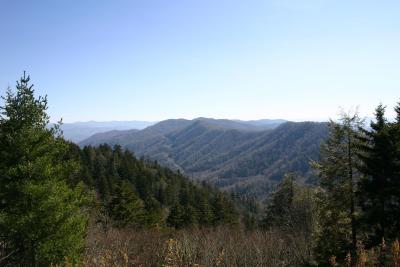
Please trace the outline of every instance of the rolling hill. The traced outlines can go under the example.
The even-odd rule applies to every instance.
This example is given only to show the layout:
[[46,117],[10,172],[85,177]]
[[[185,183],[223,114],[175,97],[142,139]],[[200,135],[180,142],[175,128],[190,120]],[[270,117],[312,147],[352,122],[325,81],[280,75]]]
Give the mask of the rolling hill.
[[192,120],[179,119],[163,121],[139,131],[133,130],[98,133],[80,143],[81,146],[90,145],[97,145],[105,143],[112,145],[118,144],[132,151],[138,156],[144,156],[156,160],[163,165],[183,172],[197,180],[205,180],[213,183],[221,188],[241,193],[255,195],[263,197],[280,181],[285,173],[292,172],[296,173],[300,182],[313,183],[313,177],[308,163],[312,159],[318,159],[320,142],[327,136],[327,123],[308,122],[258,121],[253,122],[199,118]]
[[97,133],[101,133],[110,131],[134,129],[138,130],[143,129],[151,125],[155,124],[155,122],[139,121],[110,121],[106,122],[88,121],[89,122],[84,122],[66,123],[62,124],[61,129],[63,130],[64,138],[71,141],[75,142],[79,142]]

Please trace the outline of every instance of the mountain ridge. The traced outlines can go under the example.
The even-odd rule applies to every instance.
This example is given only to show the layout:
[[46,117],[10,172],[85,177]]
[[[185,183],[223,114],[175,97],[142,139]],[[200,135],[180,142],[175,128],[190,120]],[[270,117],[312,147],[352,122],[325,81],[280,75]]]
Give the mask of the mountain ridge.
[[100,133],[117,130],[124,130],[133,129],[140,130],[145,128],[156,123],[157,122],[143,121],[89,121],[85,122],[63,123],[61,127],[65,139],[78,143],[90,137],[95,134]]
[[80,142],[80,146],[106,144],[113,145],[119,145],[132,151],[138,156],[148,157],[157,161],[163,165],[183,172],[197,180],[203,180],[211,182],[220,188],[263,197],[276,183],[280,181],[285,173],[295,172],[303,183],[312,183],[312,174],[307,162],[318,159],[320,142],[327,136],[327,123],[313,122],[284,122],[277,125],[263,126],[256,126],[241,122],[228,120],[219,120],[204,118],[197,118],[192,120],[179,119],[163,121],[139,131],[125,131],[98,134]]

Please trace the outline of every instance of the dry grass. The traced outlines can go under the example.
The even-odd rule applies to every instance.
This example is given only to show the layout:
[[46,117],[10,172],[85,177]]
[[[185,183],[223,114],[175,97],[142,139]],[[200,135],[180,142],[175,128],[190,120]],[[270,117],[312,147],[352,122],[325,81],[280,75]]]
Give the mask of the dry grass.
[[90,231],[87,241],[87,248],[83,265],[88,266],[158,266],[171,267],[202,266],[206,267],[211,266],[299,266],[311,260],[311,255],[306,241],[302,238],[288,235],[284,235],[280,232],[269,231],[269,232],[258,231],[246,232],[240,229],[230,229],[221,227],[210,229],[194,229],[177,231],[173,230],[148,230],[144,231],[124,230],[110,230],[107,234],[96,228]]
[[[398,240],[395,240],[391,245],[391,247],[388,246],[384,239],[383,239],[380,246],[376,247],[366,250],[361,242],[358,243],[357,248],[357,258],[354,264],[355,267],[372,267],[383,266],[400,267],[400,244]],[[330,266],[339,266],[336,262],[336,257],[332,256],[330,259]],[[345,260],[347,266],[351,267],[351,257],[350,252]]]
[[[193,267],[202,267],[267,266],[317,266],[313,259],[311,242],[300,235],[290,234],[282,230],[262,231],[258,230],[247,232],[240,228],[230,228],[224,227],[200,229],[196,228],[183,230],[163,229],[142,230],[124,229],[111,229],[105,233],[101,227],[92,227],[88,234],[85,255],[81,266],[98,267],[128,266]],[[332,256],[329,260],[331,266],[365,267],[386,266],[400,267],[400,244],[398,240],[388,244],[383,240],[380,246],[366,250],[360,241],[357,247],[357,254],[353,263],[352,255],[348,253],[342,264],[338,264],[336,256]],[[72,265],[66,264],[67,267],[77,267]]]

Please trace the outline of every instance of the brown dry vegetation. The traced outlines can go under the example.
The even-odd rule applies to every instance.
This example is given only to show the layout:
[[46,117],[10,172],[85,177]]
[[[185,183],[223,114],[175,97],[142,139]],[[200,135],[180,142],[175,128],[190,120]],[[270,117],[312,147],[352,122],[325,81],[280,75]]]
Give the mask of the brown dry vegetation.
[[[299,235],[289,235],[279,230],[267,231],[252,231],[248,232],[237,228],[222,227],[202,229],[196,228],[183,230],[163,229],[144,230],[122,229],[111,229],[106,232],[100,227],[94,227],[89,231],[84,259],[81,266],[97,267],[120,266],[139,266],[186,267],[195,266],[199,267],[224,266],[317,266],[312,257],[312,245]],[[395,240],[392,244],[383,243],[378,247],[366,250],[360,242],[357,251],[358,259],[351,259],[350,253],[346,258],[345,266],[369,267],[376,266],[387,266],[400,267],[400,248],[399,241]],[[336,261],[336,257],[332,256],[329,260],[331,266],[341,266]]]
[[243,230],[220,227],[211,229],[165,230],[148,230],[144,231],[111,229],[106,233],[99,228],[93,228],[89,233],[87,240],[87,247],[83,264],[85,266],[205,266],[300,266],[311,260],[311,248],[304,239],[299,236],[285,235],[281,232],[269,231],[255,231],[247,232]]
[[[398,240],[395,240],[389,247],[386,243],[384,239],[383,239],[379,247],[375,247],[368,250],[365,249],[364,245],[360,242],[358,242],[357,247],[357,258],[353,260],[349,252],[347,255],[345,261],[345,266],[349,267],[353,266],[358,267],[379,267],[383,266],[400,267],[400,244]],[[338,264],[335,256],[332,256],[329,260],[331,267],[343,266]]]

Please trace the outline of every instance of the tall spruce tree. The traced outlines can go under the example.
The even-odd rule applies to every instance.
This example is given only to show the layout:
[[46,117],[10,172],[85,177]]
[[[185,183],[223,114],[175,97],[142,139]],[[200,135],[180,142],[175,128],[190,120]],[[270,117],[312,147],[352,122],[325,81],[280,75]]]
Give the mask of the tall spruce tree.
[[46,112],[47,108],[47,98],[35,97],[33,86],[29,84],[29,77],[24,74],[17,84],[15,92],[9,90],[3,99],[5,103],[1,108],[0,121],[0,240],[3,251],[7,256],[0,262],[1,266],[48,266],[62,262],[67,258],[71,261],[78,261],[84,245],[84,238],[86,227],[86,217],[81,213],[80,208],[84,201],[82,190],[77,187],[71,190],[68,179],[77,171],[77,164],[71,160],[67,160],[68,144],[61,138],[58,125],[48,129],[49,117]]
[[276,190],[272,194],[267,206],[265,218],[263,224],[266,227],[274,226],[285,227],[292,227],[294,222],[291,217],[293,213],[294,191],[297,186],[294,182],[294,176],[291,174],[287,174],[279,185],[278,185]]
[[369,245],[375,245],[380,243],[382,238],[389,239],[397,235],[400,229],[396,227],[397,218],[396,209],[399,200],[398,191],[398,166],[395,159],[398,158],[398,149],[396,146],[396,136],[398,133],[393,132],[393,129],[387,121],[385,117],[385,107],[380,104],[375,111],[375,121],[371,121],[370,129],[363,130],[364,134],[360,139],[361,141],[359,157],[361,158],[362,162],[360,169],[364,174],[365,178],[360,181],[360,205],[362,209],[362,223],[368,236]]
[[[279,228],[283,233],[294,234],[297,236],[302,236],[307,243],[311,245],[315,226],[316,209],[315,204],[315,193],[313,189],[306,186],[302,186],[296,183],[294,174],[287,174],[271,196],[267,205],[266,214],[261,224],[264,228]],[[307,249],[311,250],[312,246],[310,245]]]
[[339,122],[329,121],[330,134],[328,139],[321,147],[320,162],[314,162],[313,165],[318,171],[319,177],[319,184],[322,190],[319,194],[319,208],[320,228],[317,239],[316,254],[318,259],[321,264],[327,264],[327,260],[333,255],[342,260],[349,250],[354,254],[357,243],[356,199],[356,184],[360,178],[360,174],[356,168],[359,164],[359,160],[357,155],[359,130],[362,126],[362,122],[356,111],[353,115],[343,113]]
[[396,154],[394,162],[395,172],[392,182],[393,186],[392,190],[393,190],[392,194],[393,198],[394,217],[397,219],[393,221],[394,225],[394,228],[397,229],[398,236],[394,237],[400,238],[400,181],[400,102],[398,102],[395,108],[396,118],[391,128],[391,134],[395,143]]
[[139,227],[143,226],[144,222],[144,213],[145,213],[143,201],[137,196],[133,189],[132,184],[126,181],[122,181],[117,185],[114,193],[110,201],[109,206],[109,213],[114,220],[117,227],[123,227],[130,226]]

